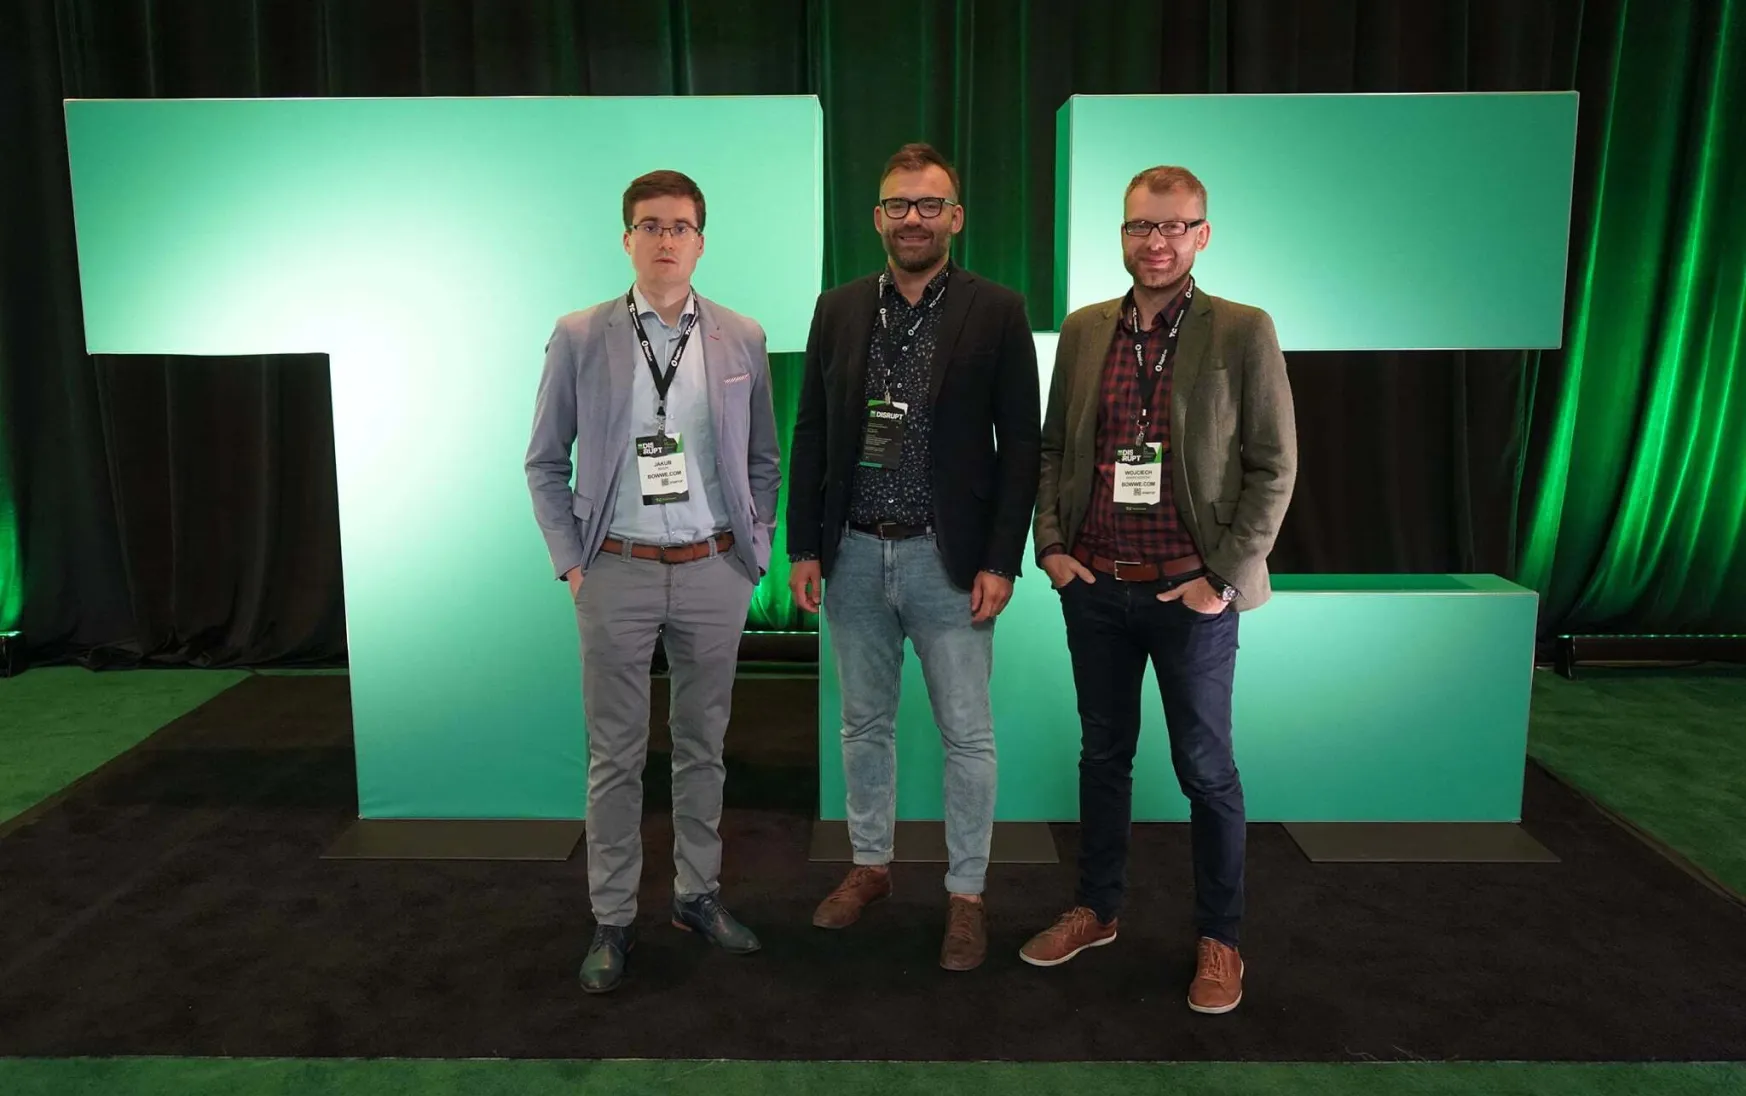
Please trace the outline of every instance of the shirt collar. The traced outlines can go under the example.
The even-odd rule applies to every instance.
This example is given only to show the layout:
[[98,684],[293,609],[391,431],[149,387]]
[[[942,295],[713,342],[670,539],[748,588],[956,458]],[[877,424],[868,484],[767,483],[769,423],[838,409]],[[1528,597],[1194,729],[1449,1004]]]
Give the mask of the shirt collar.
[[1132,319],[1135,306],[1133,290],[1130,288],[1121,301],[1118,314],[1120,328],[1127,333],[1144,335],[1162,329],[1167,331],[1169,327],[1180,315],[1186,304],[1187,294],[1194,284],[1191,279],[1183,288],[1166,303],[1159,313],[1159,322],[1151,329],[1136,331],[1133,326]]
[[[923,293],[917,307],[926,303],[935,295],[942,292],[955,265],[949,258],[947,263],[930,281],[924,288]],[[890,277],[891,272],[889,264],[882,273],[886,275],[882,280],[886,292],[905,305],[909,303],[896,288],[894,277]]]
[[[660,319],[659,315],[641,292],[640,287],[633,284],[632,290],[633,300],[637,309],[639,317],[645,320],[651,317],[665,325]],[[697,311],[697,297],[693,289],[688,295],[680,314],[681,321],[687,315]]]

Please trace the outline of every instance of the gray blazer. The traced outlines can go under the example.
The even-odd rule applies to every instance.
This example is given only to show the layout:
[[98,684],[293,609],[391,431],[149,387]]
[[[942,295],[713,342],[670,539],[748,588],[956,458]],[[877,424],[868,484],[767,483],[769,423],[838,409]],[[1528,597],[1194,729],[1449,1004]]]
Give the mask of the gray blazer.
[[[1286,367],[1271,318],[1260,309],[1197,291],[1179,334],[1171,396],[1172,482],[1175,504],[1208,569],[1241,591],[1234,607],[1241,611],[1263,605],[1272,595],[1267,563],[1296,483],[1297,451],[1294,405]],[[1037,552],[1057,544],[1071,550],[1091,502],[1101,379],[1109,346],[1117,328],[1120,298],[1077,309],[1062,322],[1043,430],[1041,470],[1033,539]]]
[[[614,510],[623,456],[632,443],[631,395],[636,369],[646,368],[622,296],[560,318],[548,344],[525,467],[535,513],[558,578],[579,565],[585,573],[599,551]],[[758,322],[698,296],[697,335],[704,337],[704,359],[722,490],[735,536],[729,559],[755,584],[768,567],[781,475],[765,334]]]

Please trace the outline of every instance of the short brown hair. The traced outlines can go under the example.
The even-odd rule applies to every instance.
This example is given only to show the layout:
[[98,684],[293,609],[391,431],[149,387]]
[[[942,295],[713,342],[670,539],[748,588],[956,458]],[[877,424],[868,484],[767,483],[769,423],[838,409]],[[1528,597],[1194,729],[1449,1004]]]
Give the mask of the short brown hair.
[[879,180],[881,184],[893,173],[899,171],[921,171],[930,166],[936,166],[944,170],[950,181],[953,191],[952,198],[961,198],[960,178],[954,167],[931,144],[916,142],[904,145],[888,159]]
[[705,226],[705,198],[699,187],[689,176],[675,170],[656,170],[643,175],[632,181],[625,191],[623,198],[623,217],[627,231],[631,226],[631,221],[636,203],[660,197],[690,198],[694,202],[697,215],[697,229],[701,232]]
[[1204,216],[1207,206],[1207,192],[1205,187],[1191,171],[1183,167],[1162,165],[1149,168],[1135,175],[1124,192],[1124,203],[1131,193],[1143,185],[1153,194],[1165,194],[1177,189],[1184,189],[1199,198]]

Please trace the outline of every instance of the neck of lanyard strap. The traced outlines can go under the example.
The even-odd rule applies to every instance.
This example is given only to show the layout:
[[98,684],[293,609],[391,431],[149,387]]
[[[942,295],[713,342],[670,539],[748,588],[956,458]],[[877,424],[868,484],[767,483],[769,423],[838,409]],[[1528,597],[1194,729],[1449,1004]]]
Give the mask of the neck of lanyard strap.
[[639,316],[634,299],[634,292],[627,292],[626,303],[644,359],[656,386],[658,396],[657,415],[657,429],[659,434],[665,435],[667,396],[697,317],[695,308],[685,314],[680,324],[680,335],[672,350],[665,372],[659,367],[649,338]]
[[1176,341],[1183,318],[1187,315],[1194,291],[1192,281],[1186,291],[1183,302],[1167,334],[1157,360],[1149,371],[1145,360],[1143,332],[1138,304],[1134,304],[1131,316],[1131,325],[1135,336],[1134,347],[1138,383],[1142,396],[1142,408],[1136,424],[1136,445],[1144,445],[1147,430],[1151,422],[1152,406],[1161,386],[1162,374],[1167,359]]
[[[879,284],[879,322],[886,341],[885,355],[885,397],[888,403],[891,398],[891,378],[895,365],[887,304],[885,298],[886,289],[891,285],[891,273],[887,270],[881,273]],[[918,311],[917,317],[904,334],[904,340],[913,339],[928,314],[939,302],[946,288],[943,281]]]

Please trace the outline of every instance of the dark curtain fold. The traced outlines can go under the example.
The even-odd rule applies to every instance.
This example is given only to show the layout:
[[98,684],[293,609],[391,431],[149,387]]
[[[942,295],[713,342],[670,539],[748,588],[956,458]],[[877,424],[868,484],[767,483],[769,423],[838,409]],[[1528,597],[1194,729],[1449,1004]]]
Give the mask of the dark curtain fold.
[[1532,399],[1533,433],[1525,464],[1520,579],[1542,592],[1543,614],[1572,630],[1615,632],[1746,632],[1746,284],[1746,28],[1746,2],[1687,3],[1659,1],[1627,3],[1607,13],[1606,40],[1618,47],[1583,60],[1606,75],[1587,111],[1589,205],[1575,232],[1565,347],[1543,356]]
[[[0,401],[0,612],[8,603],[7,505],[24,574],[23,623],[43,655],[217,664],[331,658],[344,648],[326,370],[317,359],[94,359],[83,351],[61,103],[67,97],[486,95],[819,94],[825,108],[826,284],[874,270],[882,259],[869,211],[882,161],[903,141],[931,140],[960,166],[967,214],[959,261],[1025,293],[1036,329],[1053,325],[1055,112],[1071,93],[1401,92],[1580,89],[1583,93],[1572,254],[1571,349],[1561,353],[1326,353],[1289,355],[1303,447],[1299,491],[1274,558],[1277,570],[1331,572],[1489,571],[1528,576],[1546,593],[1543,629],[1584,621],[1672,628],[1745,624],[1740,605],[1716,592],[1739,572],[1741,436],[1711,412],[1740,407],[1729,351],[1738,344],[1739,215],[1716,196],[1740,191],[1737,156],[1697,154],[1710,141],[1740,149],[1739,3],[1619,0],[1197,0],[1167,3],[888,0],[879,4],[796,0],[436,0],[196,2],[192,0],[10,0],[0,13]],[[753,603],[753,628],[808,628],[787,596],[780,562]],[[776,359],[778,412],[791,422],[796,357]],[[1450,257],[1484,278],[1488,243],[1476,227],[1472,254]],[[1644,281],[1654,283],[1639,317],[1626,299]],[[1632,531],[1661,523],[1654,553]],[[1707,479],[1674,475],[1707,459]],[[1633,354],[1616,349],[1639,326]]]

